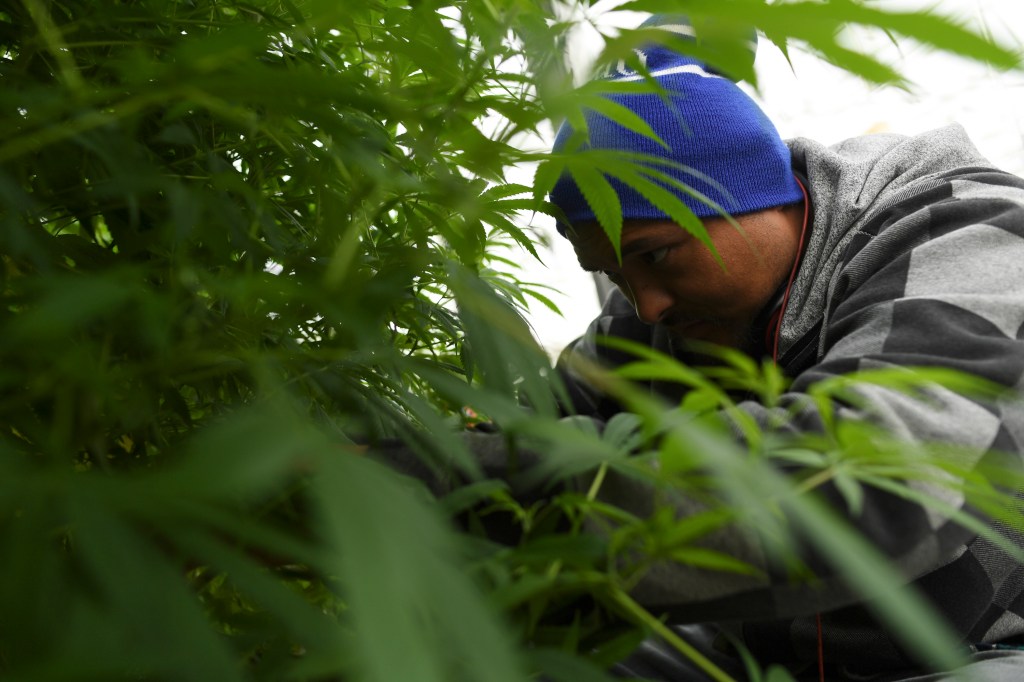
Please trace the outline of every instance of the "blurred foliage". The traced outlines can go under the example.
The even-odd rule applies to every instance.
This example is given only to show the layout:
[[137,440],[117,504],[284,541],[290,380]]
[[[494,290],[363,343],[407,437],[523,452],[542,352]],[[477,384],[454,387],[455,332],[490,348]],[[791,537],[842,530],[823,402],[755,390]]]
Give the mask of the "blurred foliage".
[[[660,621],[629,600],[630,568],[617,565],[616,554],[644,546],[664,548],[664,526],[601,506],[593,489],[526,504],[481,471],[459,432],[467,405],[499,421],[509,434],[549,449],[551,481],[615,464],[654,476],[626,454],[653,440],[625,421],[598,436],[558,419],[550,365],[519,314],[529,297],[544,301],[543,288],[519,281],[513,266],[541,241],[521,220],[525,211],[543,210],[544,180],[536,191],[504,181],[508,167],[541,159],[531,136],[594,95],[572,86],[563,45],[576,20],[543,0],[344,0],[108,0],[4,0],[0,5],[0,552],[0,674],[10,680],[167,679],[521,680],[542,671],[555,680],[594,680]],[[1000,65],[1010,56],[931,14],[924,25],[853,2],[774,4],[738,1],[656,3],[704,16],[760,21],[773,41],[798,41],[869,79],[888,75],[839,44],[836,28],[849,21],[886,28]],[[438,502],[424,488],[364,457],[364,450],[402,442],[428,466],[471,482]],[[582,534],[580,519],[595,514],[615,518],[624,529],[608,540]],[[484,538],[483,525],[507,516],[521,539],[505,546]],[[673,559],[735,570],[729,559],[686,550],[679,540]],[[640,30],[609,39],[605,62],[650,35]],[[548,159],[537,177],[554,181],[564,161]],[[717,56],[724,68],[743,60],[727,49]],[[637,408],[650,426],[659,410]],[[692,543],[701,529],[676,535]],[[757,383],[770,394],[778,380]]]

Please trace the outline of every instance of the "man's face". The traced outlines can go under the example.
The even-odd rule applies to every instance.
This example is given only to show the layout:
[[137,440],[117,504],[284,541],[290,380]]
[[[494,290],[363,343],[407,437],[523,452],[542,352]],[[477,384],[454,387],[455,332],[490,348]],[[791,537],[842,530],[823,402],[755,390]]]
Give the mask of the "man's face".
[[581,266],[586,270],[605,272],[632,302],[640,319],[649,324],[661,323],[676,339],[704,341],[744,350],[751,349],[751,329],[755,319],[789,275],[798,251],[803,213],[801,207],[785,207],[765,210],[737,217],[742,233],[723,218],[703,219],[704,224],[725,266],[720,266],[706,246],[675,223],[664,220],[634,220],[625,222],[621,240],[622,264],[618,264],[612,246],[601,228],[595,224],[578,226],[570,238]]

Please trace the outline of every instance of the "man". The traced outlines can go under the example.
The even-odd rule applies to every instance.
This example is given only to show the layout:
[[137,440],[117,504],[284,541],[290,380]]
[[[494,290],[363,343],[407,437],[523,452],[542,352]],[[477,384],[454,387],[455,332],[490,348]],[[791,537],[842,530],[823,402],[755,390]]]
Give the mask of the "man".
[[[882,135],[851,140],[829,147],[801,138],[785,144],[756,104],[734,84],[697,61],[655,45],[639,56],[664,93],[609,94],[607,99],[643,118],[660,140],[627,129],[595,112],[587,112],[586,147],[645,156],[663,177],[659,183],[701,219],[721,261],[701,241],[673,221],[665,200],[608,176],[622,207],[621,261],[597,220],[594,191],[564,174],[550,195],[569,221],[558,228],[571,240],[582,268],[606,273],[617,287],[585,335],[564,352],[560,365],[576,413],[606,420],[622,408],[574,369],[579,358],[615,367],[630,359],[599,344],[599,336],[623,336],[685,360],[692,340],[716,343],[775,361],[794,382],[778,407],[744,401],[739,406],[763,427],[785,417],[787,430],[820,431],[822,415],[804,395],[813,382],[863,369],[918,366],[945,367],[965,372],[1013,389],[1024,389],[1024,180],[992,168],[956,126],[913,137]],[[1024,568],[1002,551],[944,518],[869,488],[860,513],[850,520],[915,582],[972,650],[966,680],[1024,680],[1024,653],[986,649],[1024,642]],[[819,614],[773,597],[782,579],[719,578],[682,566],[653,575],[642,588],[645,603],[661,613],[693,613],[693,605],[719,608],[739,623],[740,636],[762,663],[776,662],[807,679],[818,679],[818,664],[835,680],[948,680],[948,676],[924,676],[862,607],[844,605]],[[836,406],[845,417],[871,421],[912,442],[941,442],[965,446],[982,457],[989,450],[1024,453],[1024,414],[1018,402],[981,403],[938,389],[927,403],[881,388],[862,387],[873,409]],[[670,648],[649,642],[617,672],[654,679],[701,679],[672,657]],[[607,495],[624,508],[643,508],[644,502],[628,485]],[[556,152],[575,145],[582,137],[567,124],[558,134]],[[635,82],[644,76],[621,68],[608,79]],[[720,207],[733,214],[739,229],[720,215]],[[688,26],[666,25],[665,29],[689,32]]]

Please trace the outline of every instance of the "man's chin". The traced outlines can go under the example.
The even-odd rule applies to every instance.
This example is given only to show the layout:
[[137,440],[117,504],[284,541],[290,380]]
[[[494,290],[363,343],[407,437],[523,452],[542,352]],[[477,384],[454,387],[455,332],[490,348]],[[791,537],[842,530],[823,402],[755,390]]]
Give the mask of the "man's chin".
[[669,332],[677,346],[684,351],[688,358],[701,359],[701,362],[694,364],[720,364],[720,354],[716,352],[725,349],[738,350],[752,356],[759,351],[749,332],[742,333],[711,321],[701,321],[671,328]]

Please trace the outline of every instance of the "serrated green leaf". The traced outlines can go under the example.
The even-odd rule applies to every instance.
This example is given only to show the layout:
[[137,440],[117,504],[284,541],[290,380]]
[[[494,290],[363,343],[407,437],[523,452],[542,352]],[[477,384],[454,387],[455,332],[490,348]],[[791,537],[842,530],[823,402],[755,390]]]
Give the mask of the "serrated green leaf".
[[593,565],[604,557],[606,548],[604,541],[595,535],[587,534],[578,535],[550,535],[531,540],[514,549],[510,557],[516,564],[548,564],[555,562],[565,565],[585,567]]
[[749,575],[757,574],[758,570],[749,564],[717,551],[699,547],[684,547],[674,549],[668,552],[668,556],[674,561],[700,568],[717,571]]
[[702,221],[676,196],[659,185],[651,181],[639,172],[622,165],[601,169],[636,190],[658,208],[663,211],[677,224],[699,240],[706,246],[719,265],[724,268],[724,264]]
[[849,514],[854,518],[859,517],[863,509],[864,497],[864,492],[863,488],[855,478],[842,470],[838,470],[833,477],[833,482],[845,501]]
[[658,136],[646,121],[626,106],[604,97],[598,96],[584,100],[582,104],[618,124],[627,130],[636,133],[654,141],[667,150],[671,150],[668,144]]
[[525,295],[535,299],[543,304],[547,308],[561,317],[563,314],[559,307],[549,298],[532,287],[523,289]]
[[794,682],[794,679],[789,671],[777,665],[769,666],[764,679],[764,682]]
[[564,159],[557,157],[552,157],[542,161],[538,164],[534,174],[533,191],[534,201],[539,203],[551,192],[562,173],[564,169],[565,163]]
[[659,534],[659,540],[667,545],[690,543],[727,524],[734,520],[732,513],[725,509],[715,509],[683,518],[673,518],[667,530]]
[[581,163],[570,163],[568,168],[573,180],[579,188],[609,240],[614,250],[617,260],[621,260],[621,236],[623,221],[621,205],[617,193],[602,173],[591,166]]
[[633,450],[639,447],[642,442],[640,431],[641,425],[639,418],[635,415],[626,412],[622,412],[613,416],[606,424],[601,438],[614,446],[626,450]]
[[548,648],[532,651],[531,658],[535,668],[544,674],[544,677],[559,682],[612,682],[614,678],[594,664],[585,659],[566,652]]
[[492,498],[498,493],[507,491],[509,487],[506,482],[494,479],[477,481],[468,485],[462,486],[453,491],[440,500],[442,508],[449,514],[453,515],[463,512]]

